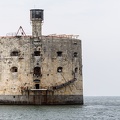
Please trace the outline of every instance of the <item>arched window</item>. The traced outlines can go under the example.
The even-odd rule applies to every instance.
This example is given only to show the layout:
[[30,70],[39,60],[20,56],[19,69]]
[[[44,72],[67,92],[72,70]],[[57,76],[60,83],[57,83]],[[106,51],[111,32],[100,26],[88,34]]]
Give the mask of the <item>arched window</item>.
[[41,74],[41,68],[39,67],[35,67],[34,70],[34,75],[36,76],[40,76]]
[[40,56],[40,51],[34,51],[34,56]]
[[61,73],[63,69],[62,67],[58,67],[57,70],[57,72]]
[[11,72],[18,72],[18,68],[16,67],[12,67],[11,70]]
[[11,54],[11,56],[19,56],[19,52],[17,51],[12,51]]

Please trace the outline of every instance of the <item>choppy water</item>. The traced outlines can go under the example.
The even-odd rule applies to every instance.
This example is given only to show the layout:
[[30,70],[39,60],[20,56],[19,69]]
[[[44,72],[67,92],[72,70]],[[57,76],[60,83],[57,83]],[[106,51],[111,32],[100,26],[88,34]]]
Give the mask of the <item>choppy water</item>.
[[5,105],[1,105],[0,108],[0,120],[120,120],[120,97],[86,97],[84,98],[84,102],[85,102],[83,106],[77,105],[66,105],[44,106],[31,106]]

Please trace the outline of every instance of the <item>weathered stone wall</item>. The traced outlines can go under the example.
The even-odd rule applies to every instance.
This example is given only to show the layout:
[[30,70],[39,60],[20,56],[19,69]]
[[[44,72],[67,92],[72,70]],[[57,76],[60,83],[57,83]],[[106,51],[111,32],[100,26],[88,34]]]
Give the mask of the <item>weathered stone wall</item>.
[[50,105],[55,104],[64,105],[77,104],[82,105],[83,103],[83,96],[81,95],[82,96],[78,95],[53,95],[55,96],[50,95],[46,96],[47,95],[35,95],[37,96],[33,95],[28,96],[26,95],[14,95],[16,96],[8,95],[0,95],[0,105],[3,104],[20,104],[25,105],[23,104],[28,105],[26,104],[31,105]]
[[[41,86],[45,87],[58,85],[62,83],[64,83],[74,78],[74,76],[75,68],[79,68],[78,69],[76,73],[76,75],[77,81],[73,84],[69,85],[69,86],[59,90],[55,91],[55,94],[58,95],[82,95],[82,66],[81,49],[81,42],[82,41],[73,39],[57,38],[50,37],[46,38],[44,37],[42,41],[42,54],[43,52],[42,70],[43,76],[42,74]],[[61,73],[57,72],[57,68],[59,67],[62,67],[63,69]],[[57,52],[59,51],[62,51],[62,55],[61,57],[57,56]],[[77,52],[77,57],[74,57],[74,53]]]
[[[1,47],[0,54],[0,68],[1,66],[0,73],[0,94],[3,95],[21,95],[21,87],[25,87],[28,86],[32,87],[33,86],[32,79],[32,74],[30,74],[30,39],[26,37],[27,38],[21,37],[23,38],[13,37],[2,37],[4,38],[0,38],[0,49]],[[11,56],[12,51],[18,51],[19,56]],[[17,67],[17,72],[11,72],[11,68],[13,67]]]
[[[60,89],[57,89],[53,91],[52,92],[53,95],[66,96],[70,95],[83,96],[83,92],[82,73],[82,65],[81,44],[81,40],[56,37],[44,36],[38,38],[36,37],[22,37],[16,36],[18,37],[1,37],[0,40],[0,49],[1,47],[0,54],[0,95],[19,95],[28,94],[28,93],[24,91],[27,90],[36,89],[36,84],[38,84],[41,89],[51,89],[53,85],[54,86],[58,85],[63,84],[75,78],[77,80],[73,83]],[[40,67],[40,76],[34,76],[34,68],[36,67]],[[35,56],[34,54],[35,51],[39,51],[41,55]],[[17,55],[11,55],[12,51],[18,52]],[[62,71],[57,71],[58,67],[62,67]],[[61,56],[60,54],[59,56],[57,52],[62,52]],[[41,81],[39,81],[35,82],[36,79]]]

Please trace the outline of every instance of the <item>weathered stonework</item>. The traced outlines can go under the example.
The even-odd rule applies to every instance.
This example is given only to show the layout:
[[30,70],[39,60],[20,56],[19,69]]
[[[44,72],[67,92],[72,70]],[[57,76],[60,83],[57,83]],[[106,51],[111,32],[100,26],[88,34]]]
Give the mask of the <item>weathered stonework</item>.
[[82,68],[82,59],[81,40],[70,37],[62,36],[44,36],[39,33],[41,35],[36,37],[36,34],[31,36],[20,36],[4,37],[0,37],[0,49],[1,47],[0,54],[0,104],[56,104],[83,104],[83,91]]

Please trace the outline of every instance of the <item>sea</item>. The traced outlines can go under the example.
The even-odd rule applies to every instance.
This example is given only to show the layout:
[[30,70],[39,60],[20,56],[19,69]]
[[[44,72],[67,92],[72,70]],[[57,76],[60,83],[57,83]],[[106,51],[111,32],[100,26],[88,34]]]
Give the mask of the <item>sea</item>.
[[0,120],[120,120],[120,97],[111,97],[113,96],[107,97],[101,97],[85,96],[84,99],[84,105],[44,105],[40,106],[36,105],[0,105]]

